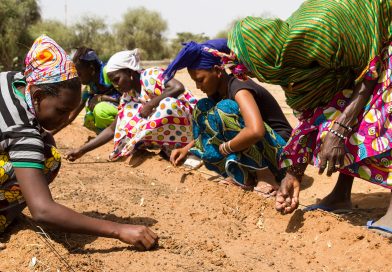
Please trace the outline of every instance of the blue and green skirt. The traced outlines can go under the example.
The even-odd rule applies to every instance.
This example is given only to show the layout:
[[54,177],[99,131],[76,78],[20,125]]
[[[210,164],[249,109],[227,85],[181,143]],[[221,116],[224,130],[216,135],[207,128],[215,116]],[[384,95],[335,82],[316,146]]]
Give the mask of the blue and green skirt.
[[194,147],[189,151],[202,159],[207,169],[211,170],[224,177],[230,176],[237,184],[242,185],[258,170],[268,167],[275,177],[278,183],[285,177],[285,169],[279,169],[278,164],[279,158],[286,143],[286,141],[267,124],[264,123],[266,131],[265,135],[259,142],[240,152],[231,153],[227,156],[222,155],[219,151],[219,145],[232,139],[245,127],[245,124],[238,105],[234,100],[223,100],[217,103],[211,99],[205,98],[198,101],[193,113],[193,131],[195,142]]

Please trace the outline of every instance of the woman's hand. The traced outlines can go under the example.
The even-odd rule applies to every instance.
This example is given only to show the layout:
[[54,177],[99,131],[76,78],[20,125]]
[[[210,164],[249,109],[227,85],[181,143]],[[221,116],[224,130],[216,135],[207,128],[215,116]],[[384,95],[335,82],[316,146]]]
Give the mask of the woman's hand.
[[188,149],[184,147],[185,148],[174,149],[171,153],[170,158],[170,162],[175,166],[177,166],[181,160],[182,160],[186,157],[188,153]]
[[[331,132],[328,132],[323,141],[319,157],[320,163],[319,174],[323,174],[326,168],[327,168],[327,176],[331,176],[335,172],[344,165],[345,148],[344,144],[344,140]],[[343,136],[344,131],[340,129],[339,131]],[[338,130],[334,128],[337,126],[335,125],[333,130]],[[327,166],[328,164],[328,169]]]
[[70,151],[65,155],[65,159],[70,161],[72,162],[81,157],[85,154],[81,149],[75,149]]
[[140,116],[143,118],[148,118],[146,117],[150,116],[153,111],[155,107],[155,103],[151,100],[150,101],[144,104],[140,112]]
[[[357,84],[354,88],[350,102],[336,121],[332,129],[345,136],[348,136],[349,132],[347,128],[356,124],[359,115],[370,98],[376,84],[378,80],[370,80],[364,79],[363,81]],[[345,153],[345,140],[329,131],[326,136],[321,147],[320,156],[320,167],[319,174],[322,174],[327,167],[328,163],[327,175],[329,176],[343,166]],[[338,124],[337,121],[344,126]]]
[[283,179],[279,188],[277,192],[275,208],[283,214],[291,213],[298,208],[299,203],[300,181],[297,177],[289,173],[287,173],[285,178]]
[[119,226],[118,235],[118,239],[125,243],[131,244],[140,250],[149,250],[156,246],[158,242],[158,236],[151,230],[147,226],[133,225],[126,225],[124,224]]

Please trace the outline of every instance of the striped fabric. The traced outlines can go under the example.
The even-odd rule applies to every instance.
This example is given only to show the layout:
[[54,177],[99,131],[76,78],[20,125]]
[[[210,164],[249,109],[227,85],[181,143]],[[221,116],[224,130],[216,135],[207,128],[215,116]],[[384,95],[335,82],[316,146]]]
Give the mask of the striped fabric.
[[307,109],[311,109],[329,102],[335,94],[345,88],[353,87],[355,80],[360,78],[370,61],[379,54],[384,43],[391,39],[392,30],[391,25],[392,0],[308,0],[289,18],[285,21],[278,19],[265,19],[253,17],[248,17],[238,22],[229,33],[228,45],[250,72],[261,81],[267,83],[281,85],[285,92],[288,105],[294,109],[300,111]]
[[39,129],[38,124],[34,116],[28,109],[24,97],[13,85],[15,81],[22,80],[23,77],[21,73],[11,72],[0,72],[0,152],[7,151],[13,167],[32,168],[36,168],[43,169],[44,154],[43,149],[43,141]]

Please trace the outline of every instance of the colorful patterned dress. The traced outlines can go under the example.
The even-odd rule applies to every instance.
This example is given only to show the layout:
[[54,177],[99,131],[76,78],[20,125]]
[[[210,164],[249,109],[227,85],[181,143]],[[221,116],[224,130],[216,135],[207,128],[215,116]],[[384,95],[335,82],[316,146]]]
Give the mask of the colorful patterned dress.
[[169,97],[163,99],[149,117],[143,119],[139,114],[144,104],[154,97],[161,95],[164,90],[163,68],[150,68],[140,72],[141,94],[127,93],[122,96],[119,107],[118,120],[116,126],[114,140],[114,149],[110,156],[110,160],[115,160],[121,157],[130,155],[138,148],[160,148],[167,151],[184,146],[193,140],[192,131],[192,112],[194,105],[198,102],[188,89],[177,98]]
[[[339,170],[342,173],[361,178],[382,186],[392,189],[392,83],[392,43],[387,45],[380,56],[371,61],[368,71],[365,76],[366,79],[378,79],[372,95],[363,110],[359,115],[357,119],[357,123],[345,143],[346,153],[344,163],[345,167]],[[286,167],[293,164],[302,163],[309,163],[319,167],[319,160],[318,156],[323,140],[328,132],[333,123],[341,114],[349,103],[353,90],[351,89],[345,89],[334,96],[332,100],[328,105],[301,113],[298,117],[300,121],[298,125],[293,131],[292,136],[283,152],[281,167]]]
[[[13,167],[7,152],[0,152],[0,233],[4,232],[6,228],[20,213],[26,206],[26,204],[15,175]],[[43,172],[49,185],[57,175],[61,165],[61,155],[53,145],[49,144],[44,144],[44,151],[45,159]]]
[[294,110],[299,122],[285,148],[281,158],[281,167],[304,163],[319,165],[319,155],[322,142],[332,124],[342,113],[350,102],[355,84],[360,82],[364,77],[379,80],[363,111],[357,116],[357,122],[345,143],[346,153],[343,167],[339,172],[367,180],[385,187],[392,188],[391,121],[392,104],[391,81],[392,67],[391,63],[392,19],[392,0],[307,0],[286,20],[249,17],[237,22],[229,34],[228,45],[250,72],[263,82],[280,85],[285,92],[288,105]]
[[219,145],[234,138],[245,126],[245,124],[238,105],[235,101],[228,99],[223,100],[217,103],[209,98],[200,99],[194,110],[193,119],[193,129],[195,144],[190,152],[203,160],[206,167],[224,177],[232,177],[235,182],[240,185],[244,185],[252,173],[263,168],[268,167],[274,175],[278,183],[285,177],[285,169],[279,169],[278,162],[286,141],[268,125],[264,123],[266,131],[265,136],[261,140],[244,151],[232,153],[227,156],[222,155],[219,151]]

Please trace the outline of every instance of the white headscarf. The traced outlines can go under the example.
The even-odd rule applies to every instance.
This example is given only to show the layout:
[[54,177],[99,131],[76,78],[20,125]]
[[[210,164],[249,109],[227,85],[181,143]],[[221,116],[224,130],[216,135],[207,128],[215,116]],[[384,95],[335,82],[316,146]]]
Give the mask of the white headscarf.
[[133,50],[123,51],[115,53],[109,60],[107,63],[106,68],[106,72],[111,72],[127,68],[138,72],[142,69],[140,65],[139,49],[135,49]]

